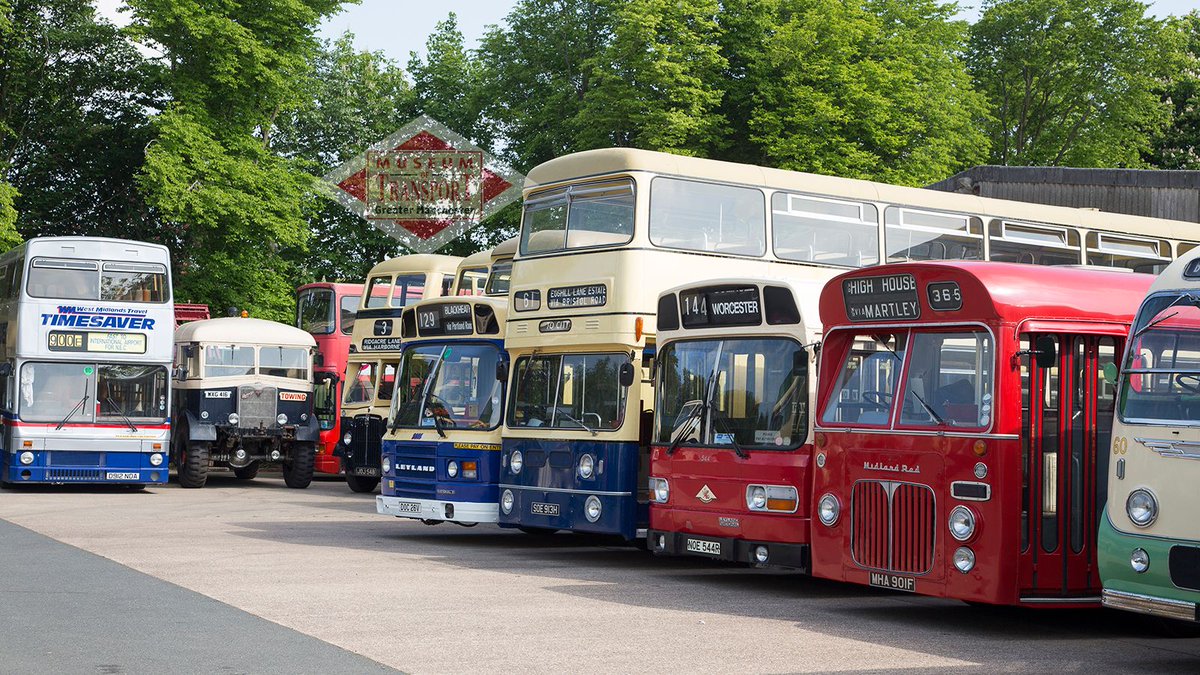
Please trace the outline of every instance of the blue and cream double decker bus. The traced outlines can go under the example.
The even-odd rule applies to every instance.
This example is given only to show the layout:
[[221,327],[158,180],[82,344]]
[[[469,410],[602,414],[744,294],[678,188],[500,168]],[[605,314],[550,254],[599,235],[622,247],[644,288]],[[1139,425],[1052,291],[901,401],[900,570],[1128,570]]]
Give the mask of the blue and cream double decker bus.
[[0,325],[0,384],[4,421],[0,474],[5,483],[77,483],[90,482],[128,484],[164,483],[168,480],[169,392],[174,318],[168,250],[162,245],[106,238],[60,237],[33,239],[0,257],[0,300],[4,325]]
[[502,340],[508,302],[502,298],[464,297],[423,301],[404,310],[401,330],[403,346],[387,430],[382,443],[382,485],[376,508],[380,514],[419,519],[431,524],[448,521],[466,525],[496,522],[504,390],[508,361]]

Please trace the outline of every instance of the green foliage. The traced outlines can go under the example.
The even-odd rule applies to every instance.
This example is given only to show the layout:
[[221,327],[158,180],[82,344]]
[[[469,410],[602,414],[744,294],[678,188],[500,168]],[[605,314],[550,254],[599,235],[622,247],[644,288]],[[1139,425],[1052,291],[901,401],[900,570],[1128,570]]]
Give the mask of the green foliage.
[[[0,184],[7,180],[21,196],[8,192],[6,199],[0,199],[0,227],[6,218],[11,231],[14,207],[20,214],[15,224],[26,236],[82,234],[161,241],[152,212],[148,213],[136,190],[134,177],[142,160],[142,148],[150,139],[146,109],[159,104],[153,78],[155,71],[113,25],[97,20],[89,0],[24,0],[0,4]],[[0,247],[12,242],[14,233],[0,237]]]
[[728,65],[717,44],[717,0],[695,0],[685,3],[674,0],[646,0],[636,3],[608,0],[602,3],[612,15],[612,37],[607,46],[585,62],[592,84],[581,106],[576,143],[581,147],[627,146],[685,154],[701,154],[714,143],[725,121],[715,112],[724,94],[718,86],[719,76]]
[[1168,29],[1177,36],[1181,46],[1176,64],[1170,70],[1169,78],[1161,93],[1164,101],[1172,110],[1172,122],[1156,140],[1148,162],[1157,168],[1200,170],[1200,9],[1184,17],[1171,19]]
[[968,60],[978,89],[991,99],[994,117],[988,125],[993,161],[1004,164],[1097,167],[1142,166],[1141,155],[1149,149],[1150,139],[1169,122],[1169,110],[1154,92],[1174,53],[1161,23],[1145,16],[1146,5],[1135,0],[988,0],[979,21],[973,26]]
[[937,180],[982,159],[986,141],[975,125],[986,109],[983,99],[972,91],[965,67],[958,55],[965,36],[966,24],[950,20],[954,10],[931,0],[868,0],[857,4],[836,0],[782,0],[782,15],[787,18],[767,42],[765,67],[758,69],[759,88],[748,127],[769,163],[783,168],[906,184],[922,184]]
[[279,157],[271,148],[271,135],[278,116],[301,105],[304,83],[319,46],[313,34],[320,20],[341,5],[335,0],[270,0],[249,4],[192,0],[131,0],[134,32],[162,50],[171,66],[164,80],[173,102],[155,121],[156,142],[149,148],[138,180],[146,200],[172,227],[177,240],[174,249],[178,299],[205,302],[217,308],[236,305],[260,317],[288,321],[292,313],[292,288],[298,275],[293,262],[302,256],[307,237],[307,213],[315,206],[311,178],[295,161]]
[[21,243],[22,239],[15,227],[17,212],[12,202],[18,195],[16,188],[6,182],[0,181],[0,250],[8,250]]

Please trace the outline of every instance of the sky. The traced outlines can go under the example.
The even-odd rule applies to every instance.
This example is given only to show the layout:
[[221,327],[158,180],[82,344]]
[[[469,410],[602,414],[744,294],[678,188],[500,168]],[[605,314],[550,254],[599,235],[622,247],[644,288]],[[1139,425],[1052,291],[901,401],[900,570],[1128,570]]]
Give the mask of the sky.
[[[424,0],[363,0],[359,5],[349,5],[339,14],[326,21],[319,32],[323,38],[334,39],[347,30],[355,34],[355,46],[362,50],[381,51],[401,65],[407,64],[410,51],[423,53],[426,40],[438,21],[444,20],[450,12],[454,12],[468,48],[476,47],[489,24],[499,24],[516,4],[516,0],[443,0],[431,2]],[[1198,0],[1157,0],[1150,3],[1150,13],[1159,16],[1186,13],[1198,7]],[[114,10],[124,4],[123,0],[94,0],[101,14],[122,25],[128,21]],[[964,10],[959,16],[969,21],[977,20],[979,1],[965,0],[959,3]]]

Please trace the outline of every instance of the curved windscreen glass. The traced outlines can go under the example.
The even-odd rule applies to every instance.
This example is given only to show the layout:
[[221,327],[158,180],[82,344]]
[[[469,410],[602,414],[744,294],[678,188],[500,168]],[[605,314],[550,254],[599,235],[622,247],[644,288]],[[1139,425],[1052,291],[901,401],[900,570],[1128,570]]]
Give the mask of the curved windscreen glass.
[[314,335],[320,335],[332,333],[334,329],[333,290],[324,288],[316,288],[306,290],[300,293],[297,300],[297,327]]
[[806,441],[808,421],[808,353],[797,341],[784,338],[700,340],[669,343],[659,355],[654,437],[655,443],[718,446],[760,449],[794,449]]
[[1139,312],[1127,356],[1124,371],[1125,385],[1121,389],[1119,408],[1121,419],[1134,422],[1194,423],[1200,413],[1200,296],[1185,293],[1154,296],[1146,301]]
[[406,349],[401,361],[399,383],[394,397],[393,424],[400,427],[491,429],[496,428],[502,419],[503,397],[503,382],[496,377],[500,351],[495,345],[451,343],[440,345],[425,345]]
[[80,422],[131,423],[161,420],[167,418],[167,369],[163,367],[129,364],[59,363],[30,362],[23,365],[20,374],[17,397],[20,418],[26,421],[76,423]]

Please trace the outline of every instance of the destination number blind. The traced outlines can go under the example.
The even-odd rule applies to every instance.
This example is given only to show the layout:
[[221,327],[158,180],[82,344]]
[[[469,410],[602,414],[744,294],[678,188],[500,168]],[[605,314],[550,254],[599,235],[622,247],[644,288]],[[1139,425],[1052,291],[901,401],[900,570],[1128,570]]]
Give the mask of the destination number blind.
[[680,300],[682,324],[686,328],[695,328],[709,326],[738,326],[759,325],[761,321],[761,303],[757,287],[730,287],[703,289],[680,293]]
[[47,346],[50,351],[106,353],[141,354],[146,352],[146,335],[139,333],[98,332],[81,331],[50,331],[47,338]]
[[472,315],[472,306],[468,303],[446,303],[425,307],[419,307],[416,311],[416,317],[419,331],[422,336],[464,335],[471,335],[474,330]]
[[911,320],[920,318],[920,305],[915,278],[911,273],[869,277],[859,277],[843,280],[843,297],[848,320],[853,321]]

